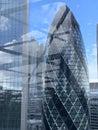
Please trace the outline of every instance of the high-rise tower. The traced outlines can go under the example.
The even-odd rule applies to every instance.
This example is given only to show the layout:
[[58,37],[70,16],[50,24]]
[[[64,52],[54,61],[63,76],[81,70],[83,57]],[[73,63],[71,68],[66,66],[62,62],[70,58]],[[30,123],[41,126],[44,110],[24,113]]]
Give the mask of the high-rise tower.
[[46,62],[44,90],[43,112],[43,118],[46,129],[47,130],[88,130],[89,119],[88,118],[88,101],[86,93],[86,89],[88,91],[89,87],[88,80],[88,76],[86,62],[85,54],[81,33],[78,24],[69,8],[66,6],[62,6],[56,15],[50,28],[49,34],[47,42],[46,53]]
[[[27,111],[26,107],[27,101],[26,101],[28,97],[26,95],[27,93],[25,92],[21,93],[22,88],[26,88],[28,87],[28,83],[25,84],[24,82],[26,78],[29,79],[25,76],[28,76],[26,71],[27,71],[26,67],[24,65],[28,63],[28,57],[25,56],[25,55],[27,51],[26,47],[24,50],[23,45],[28,42],[26,42],[28,39],[25,38],[25,41],[21,41],[21,36],[22,36],[28,32],[28,0],[19,0],[15,1],[9,0],[4,0],[6,1],[1,0],[0,3],[0,86],[2,86],[0,105],[0,129],[2,130],[4,129],[9,130],[13,129],[16,130],[20,130],[22,126],[22,130],[25,130],[27,121],[25,120],[27,115],[26,112]],[[22,103],[23,101],[21,97],[23,97],[23,94],[24,93],[26,98],[24,99],[25,101],[26,102]],[[25,71],[22,70],[22,67],[26,68],[25,69]],[[21,109],[21,105],[22,107],[24,109]],[[3,103],[2,101],[3,99]]]
[[[96,42],[97,42],[97,76],[98,76],[98,24],[97,24],[97,28],[96,31],[97,31]],[[98,77],[97,78],[98,78]]]

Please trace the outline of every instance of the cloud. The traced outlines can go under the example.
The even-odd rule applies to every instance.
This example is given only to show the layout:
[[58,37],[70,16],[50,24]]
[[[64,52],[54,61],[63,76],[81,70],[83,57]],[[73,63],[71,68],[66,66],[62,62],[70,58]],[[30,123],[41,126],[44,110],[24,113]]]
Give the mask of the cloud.
[[96,60],[97,58],[97,44],[95,43],[90,46],[86,48],[86,51],[88,59],[93,58]]
[[50,8],[50,4],[44,4],[46,5],[42,5],[42,9],[45,11],[46,11]]
[[90,20],[87,24],[87,26],[95,26],[96,24],[94,21]]
[[98,82],[98,79],[92,79],[91,78],[90,83],[93,82]]
[[[50,24],[52,21],[59,8],[63,5],[64,5],[64,2],[55,2],[53,3],[49,3],[44,5],[43,4],[41,8],[43,12],[43,13],[45,16],[45,19],[44,17],[43,22],[47,22],[45,23]],[[45,15],[45,14],[46,14],[47,15]]]
[[[18,70],[13,66],[13,69],[10,65],[12,64],[15,65],[17,61],[17,64],[20,64],[18,63],[22,61],[19,60],[19,56],[14,55],[10,53],[5,53],[7,52],[0,51],[0,85],[4,86],[2,87],[6,89],[8,88],[9,89],[16,89],[15,86],[16,88],[15,84],[16,85],[14,82],[15,78],[17,78],[18,84],[20,80],[19,81],[20,75],[20,73],[18,73],[14,72],[17,71],[19,71],[19,67],[18,66]],[[10,51],[10,50],[18,52],[20,52],[20,47],[19,45],[17,46],[3,47],[6,49]],[[4,44],[7,45],[13,44],[17,42],[16,40],[12,40],[14,41]],[[14,70],[16,71],[9,71],[8,69]]]
[[89,75],[89,80],[92,81],[93,81],[98,79],[97,70],[97,46],[94,42],[94,44],[91,44],[91,46],[87,48],[86,52],[87,52],[88,65]]
[[94,24],[92,22],[88,22],[87,25],[89,26]]
[[[51,11],[52,9],[53,13],[53,14],[57,12],[60,7],[61,6],[65,4],[64,2],[54,2],[52,3],[48,3],[44,5],[42,5],[42,9],[45,11]],[[52,14],[52,13],[51,12],[51,14]]]
[[8,30],[9,26],[10,28],[9,19],[3,16],[0,16],[0,31],[4,31]]
[[45,29],[42,29],[42,31],[38,30],[34,30],[28,35],[33,35],[38,42],[41,43],[45,44],[46,43],[47,35],[43,30]]
[[92,56],[95,56],[97,60],[97,45],[95,44],[93,44],[92,52]]
[[49,31],[49,29],[53,20],[55,15],[60,7],[60,6],[64,5],[64,2],[47,2],[47,4],[40,4],[39,6],[39,10],[36,8],[32,8],[32,12],[30,9],[31,13],[30,11],[30,27],[32,28],[30,36],[31,35],[33,35],[38,42],[44,44],[46,43],[47,38]]
[[94,61],[95,62],[91,61],[94,63],[90,63],[88,66],[89,72],[89,79],[90,81],[94,80],[98,80],[97,73],[97,63]]

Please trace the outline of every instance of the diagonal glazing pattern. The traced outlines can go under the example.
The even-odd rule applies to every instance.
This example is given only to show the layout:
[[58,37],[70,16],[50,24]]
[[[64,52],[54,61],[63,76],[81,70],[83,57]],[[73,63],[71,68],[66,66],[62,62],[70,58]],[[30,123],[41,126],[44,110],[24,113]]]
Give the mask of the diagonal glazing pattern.
[[43,113],[44,117],[43,118],[46,130],[88,130],[89,122],[89,117],[88,119],[89,114],[88,107],[88,101],[86,92],[90,91],[89,90],[88,76],[86,62],[85,51],[81,34],[78,24],[69,8],[66,6],[62,6],[56,15],[50,28],[49,34],[47,42],[45,60],[46,60],[46,64],[44,80],[45,80],[44,85],[44,94],[43,109]]

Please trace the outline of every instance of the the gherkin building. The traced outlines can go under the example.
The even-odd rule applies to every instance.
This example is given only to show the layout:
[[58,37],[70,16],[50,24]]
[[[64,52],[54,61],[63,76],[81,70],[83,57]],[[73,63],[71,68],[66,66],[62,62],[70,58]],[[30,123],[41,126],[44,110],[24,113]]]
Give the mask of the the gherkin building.
[[88,76],[86,63],[85,52],[82,39],[81,33],[79,27],[79,26],[72,13],[68,7],[64,5],[60,9],[57,13],[51,25],[47,41],[46,51],[45,58],[46,63],[45,67],[44,80],[44,90],[43,111],[43,119],[44,125],[46,130],[89,130],[89,121],[88,117],[89,113],[88,106],[88,102],[87,93],[89,89]]

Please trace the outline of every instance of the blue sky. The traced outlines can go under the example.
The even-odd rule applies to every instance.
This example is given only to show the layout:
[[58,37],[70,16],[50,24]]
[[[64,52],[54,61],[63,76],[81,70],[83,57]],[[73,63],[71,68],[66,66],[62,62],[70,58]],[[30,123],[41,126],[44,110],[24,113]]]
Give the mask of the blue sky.
[[98,22],[98,13],[97,15],[98,9],[98,0],[85,0],[87,1],[81,0],[60,0],[30,0],[30,14],[29,18],[30,26],[29,30],[39,42],[44,44],[46,40],[48,31],[54,17],[54,16],[61,5],[65,4],[70,8],[78,22],[79,23],[83,38],[86,51],[88,65],[89,73],[89,78],[91,82],[98,80],[97,79],[97,61],[96,57],[97,53],[96,46],[96,25]]
[[[90,81],[98,81],[97,78],[97,61],[96,54],[97,56],[96,43],[96,25],[98,22],[98,16],[97,12],[98,4],[98,0],[85,0],[87,1],[80,0],[82,1],[76,0],[28,0],[30,1],[29,6],[29,29],[27,33],[29,33],[30,36],[34,36],[37,41],[38,39],[39,43],[45,44],[47,39],[47,37],[49,30],[51,24],[53,20],[56,13],[60,7],[61,6],[64,4],[66,4],[72,11],[74,15],[80,26],[86,50],[87,59],[89,72],[89,77]],[[10,42],[13,42],[13,40],[22,40],[20,39],[24,32],[24,25],[25,27],[24,19],[23,19],[26,9],[24,12],[24,8],[25,9],[23,5],[25,4],[24,0],[16,0],[18,1],[10,0],[6,0],[7,4],[3,3],[3,0],[1,0],[0,11],[1,9],[0,18],[0,45]],[[10,11],[9,8],[13,7],[14,9],[18,6],[19,6],[23,8],[23,11],[19,11],[18,9],[17,13],[15,10]],[[7,77],[8,79],[8,74],[3,72],[0,73],[1,78]],[[4,59],[4,55],[1,50],[0,54],[1,58],[1,59],[0,63],[2,60],[2,55]],[[10,62],[10,58],[9,56],[9,60],[3,62]],[[3,86],[11,86],[7,84],[6,84]],[[8,55],[5,55],[5,57],[7,56],[8,58]],[[8,11],[9,9],[9,13]]]

